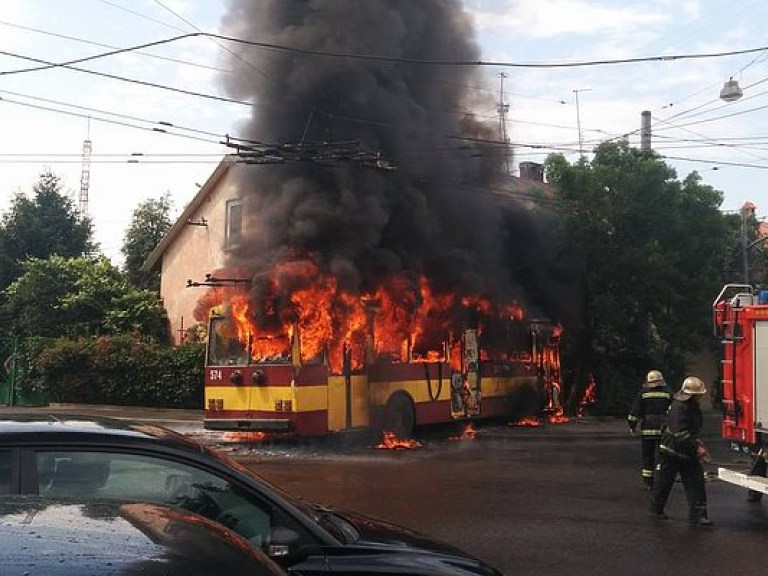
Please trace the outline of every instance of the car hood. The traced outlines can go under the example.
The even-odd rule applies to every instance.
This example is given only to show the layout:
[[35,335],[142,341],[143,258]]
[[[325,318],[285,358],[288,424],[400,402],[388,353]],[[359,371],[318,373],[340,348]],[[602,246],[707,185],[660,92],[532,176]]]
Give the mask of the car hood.
[[[484,562],[453,546],[400,526],[352,512],[334,510],[333,514],[337,515],[354,525],[360,537],[352,543],[326,551],[326,560],[332,572],[342,574],[377,573],[397,575],[406,574],[413,576],[502,576],[501,572]],[[296,566],[296,571],[301,573],[301,566]]]
[[335,513],[354,525],[359,533],[359,539],[353,544],[360,546],[381,546],[415,550],[462,557],[474,559],[470,555],[451,545],[434,539],[410,529],[381,520],[369,517],[355,512],[334,510]]

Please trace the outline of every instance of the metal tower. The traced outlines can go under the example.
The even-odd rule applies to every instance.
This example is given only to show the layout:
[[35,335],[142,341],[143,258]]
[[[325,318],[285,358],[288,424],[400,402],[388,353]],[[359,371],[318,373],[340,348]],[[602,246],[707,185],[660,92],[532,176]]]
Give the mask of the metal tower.
[[88,201],[90,177],[90,169],[92,146],[89,133],[90,131],[90,124],[89,122],[88,134],[83,143],[82,160],[81,177],[79,199],[78,207],[80,216],[86,216],[88,213]]
[[504,170],[505,174],[510,174],[510,159],[511,153],[506,126],[506,118],[509,108],[509,104],[506,103],[504,99],[504,80],[509,75],[502,71],[498,76],[500,77],[500,99],[497,105],[497,110],[499,114],[499,134],[500,140],[505,144],[504,159]]

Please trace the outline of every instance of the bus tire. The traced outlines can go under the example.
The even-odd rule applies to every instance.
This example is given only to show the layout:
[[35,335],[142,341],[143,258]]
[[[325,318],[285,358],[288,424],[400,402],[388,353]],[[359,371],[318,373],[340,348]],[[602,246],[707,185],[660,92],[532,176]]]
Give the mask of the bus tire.
[[394,433],[398,439],[409,439],[413,434],[415,423],[415,410],[411,400],[405,393],[397,393],[390,397],[386,405],[384,417],[384,421],[383,430]]

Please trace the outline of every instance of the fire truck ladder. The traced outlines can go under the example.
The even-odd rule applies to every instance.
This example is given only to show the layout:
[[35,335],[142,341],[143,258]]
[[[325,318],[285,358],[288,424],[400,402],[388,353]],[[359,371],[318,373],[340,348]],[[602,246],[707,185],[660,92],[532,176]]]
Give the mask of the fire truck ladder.
[[[739,312],[743,309],[742,302],[745,298],[752,301],[752,286],[744,284],[729,284],[723,288],[713,304],[713,312],[719,303],[726,300],[725,296],[726,292],[737,290],[738,292],[728,300],[728,307],[733,310],[733,316],[731,320],[724,318],[722,322],[722,335],[721,344],[730,348],[730,350],[725,349],[725,357],[721,361],[721,382],[723,387],[730,386],[731,394],[731,400],[723,399],[722,404],[723,419],[735,427],[738,423],[741,411],[737,398],[736,383],[737,370],[736,357],[736,349],[739,342],[743,341],[744,337],[739,330]],[[726,373],[726,367],[731,369]],[[742,291],[747,288],[747,292]]]
[[723,419],[729,421],[735,427],[738,423],[740,412],[740,408],[737,400],[736,381],[737,368],[736,359],[736,348],[738,343],[744,339],[743,336],[736,334],[739,313],[735,309],[733,321],[723,321],[723,338],[720,343],[730,348],[721,361],[721,382],[723,386],[729,386],[731,391],[730,400],[723,399],[722,405]]

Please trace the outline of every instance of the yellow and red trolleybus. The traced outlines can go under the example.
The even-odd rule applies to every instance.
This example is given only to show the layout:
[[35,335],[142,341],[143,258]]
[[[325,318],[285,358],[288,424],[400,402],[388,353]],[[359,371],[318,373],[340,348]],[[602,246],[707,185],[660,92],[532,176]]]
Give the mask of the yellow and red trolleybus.
[[539,397],[548,398],[549,409],[559,387],[559,326],[526,318],[523,309],[514,302],[498,305],[483,297],[435,291],[425,276],[393,275],[379,279],[376,288],[351,292],[340,287],[336,279],[309,260],[282,262],[245,288],[215,288],[202,297],[198,309],[210,311],[205,376],[205,425],[208,429],[287,432],[302,436],[316,436],[353,429],[386,429],[401,438],[409,437],[415,426],[505,415],[527,415],[537,410]]
[[387,314],[378,306],[366,306],[365,321],[358,321],[356,330],[346,332],[347,339],[316,346],[318,317],[299,319],[276,330],[257,330],[248,318],[249,309],[231,305],[217,308],[210,316],[205,374],[205,427],[212,430],[285,432],[301,436],[322,436],[330,433],[358,429],[388,430],[400,438],[408,438],[416,426],[471,419],[508,416],[519,417],[539,411],[560,385],[559,345],[560,327],[549,322],[525,319],[520,313],[501,315],[490,322],[471,304],[462,324],[452,325],[440,320],[440,343],[427,348],[419,345],[424,333],[390,339],[379,316]]

